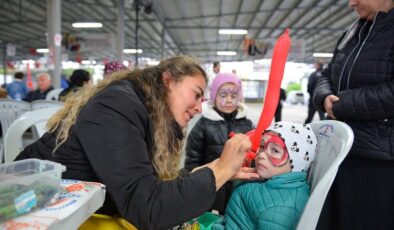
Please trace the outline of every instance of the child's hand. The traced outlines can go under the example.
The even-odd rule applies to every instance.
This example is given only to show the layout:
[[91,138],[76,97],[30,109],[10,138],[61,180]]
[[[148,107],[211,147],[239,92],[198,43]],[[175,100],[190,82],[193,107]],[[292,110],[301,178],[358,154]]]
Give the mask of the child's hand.
[[234,180],[257,180],[261,179],[257,173],[255,168],[247,167],[241,167],[239,171],[235,173],[231,179]]

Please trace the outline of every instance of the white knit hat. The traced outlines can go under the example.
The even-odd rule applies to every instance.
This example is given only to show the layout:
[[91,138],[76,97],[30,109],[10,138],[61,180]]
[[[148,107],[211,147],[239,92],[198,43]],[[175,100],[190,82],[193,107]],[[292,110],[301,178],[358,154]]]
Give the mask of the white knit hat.
[[304,125],[297,123],[285,121],[281,121],[273,124],[266,131],[273,131],[279,134],[279,136],[283,139],[289,154],[290,163],[292,172],[306,172],[311,164],[314,160],[316,151],[317,141],[316,137],[309,124]]

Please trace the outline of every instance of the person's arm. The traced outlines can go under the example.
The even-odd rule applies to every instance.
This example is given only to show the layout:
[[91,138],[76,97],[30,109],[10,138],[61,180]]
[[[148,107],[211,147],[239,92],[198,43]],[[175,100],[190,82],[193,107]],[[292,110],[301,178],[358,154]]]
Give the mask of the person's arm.
[[144,106],[132,96],[122,93],[123,91],[99,96],[82,109],[77,120],[74,130],[84,150],[93,170],[101,182],[105,184],[108,193],[114,201],[122,217],[123,217],[137,227],[143,229],[165,229],[184,222],[200,215],[210,208],[215,198],[215,191],[219,188],[238,171],[243,162],[246,150],[250,149],[251,145],[249,138],[241,134],[236,135],[227,142],[220,158],[214,166],[201,169],[181,179],[162,181],[158,180],[149,155],[149,146],[153,145],[149,131],[154,129]]
[[335,95],[335,94],[332,89],[331,80],[331,63],[330,63],[327,68],[323,70],[322,75],[317,80],[316,86],[314,91],[314,95],[309,95],[314,97],[313,98],[313,102],[316,109],[321,111],[325,111],[327,112],[324,107],[324,102],[327,96],[331,95]]
[[383,83],[375,85],[358,88],[342,91],[338,94],[339,100],[333,104],[333,112],[337,119],[341,120],[362,121],[371,121],[387,119],[394,119],[394,81],[388,81]]
[[336,47],[333,53],[333,57],[327,67],[327,68],[323,69],[320,77],[318,77],[316,85],[314,92],[314,95],[309,95],[314,98],[313,99],[313,103],[315,108],[319,111],[327,112],[329,116],[331,113],[332,115],[332,111],[326,111],[326,105],[325,107],[326,97],[330,95],[335,96],[336,96],[336,94],[333,90],[331,81],[332,63],[334,63],[338,52],[338,46],[346,34],[346,32],[345,31],[337,42]]
[[[240,171],[245,158],[245,154],[249,151],[252,145],[250,139],[246,135],[242,134],[236,134],[230,139],[225,143],[223,151],[219,159],[206,166],[209,168],[211,168],[215,176],[216,184],[216,190],[223,186],[224,183],[233,178],[233,176]],[[255,175],[255,173],[247,173],[250,174]]]
[[205,152],[204,153],[205,147],[205,143],[206,143],[203,130],[204,126],[202,119],[199,119],[193,128],[188,136],[187,143],[186,141],[185,156],[185,166],[183,167],[189,171],[203,164],[203,159]]
[[315,85],[316,87],[317,80],[315,76],[316,72],[314,72],[309,76],[308,81],[307,88],[307,92],[309,93],[312,98],[313,96],[312,94],[314,90]]

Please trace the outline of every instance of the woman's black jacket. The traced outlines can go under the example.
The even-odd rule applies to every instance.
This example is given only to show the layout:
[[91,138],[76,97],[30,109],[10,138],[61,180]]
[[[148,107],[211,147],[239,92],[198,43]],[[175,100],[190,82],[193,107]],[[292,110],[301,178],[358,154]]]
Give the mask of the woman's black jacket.
[[123,80],[114,83],[106,88],[90,99],[80,112],[77,118],[76,124],[72,126],[70,135],[66,142],[53,153],[55,137],[52,133],[46,133],[41,139],[25,148],[16,159],[35,158],[52,160],[64,164],[68,170],[63,174],[63,178],[100,182],[106,185],[107,196],[101,212],[107,214],[119,214],[139,229],[166,229],[182,223],[200,215],[210,208],[214,200],[216,190],[214,173],[208,168],[202,169],[183,178],[167,181],[158,180],[152,163],[150,154],[154,145],[153,134],[153,123],[144,104],[144,95],[127,80]]
[[317,108],[324,110],[324,99],[331,94],[338,96],[340,100],[333,104],[333,112],[338,120],[346,122],[353,130],[356,138],[349,156],[386,160],[394,160],[394,137],[393,133],[394,117],[394,8],[387,13],[379,12],[373,22],[362,20],[357,21],[339,41],[330,64],[319,79],[314,97],[314,103]]

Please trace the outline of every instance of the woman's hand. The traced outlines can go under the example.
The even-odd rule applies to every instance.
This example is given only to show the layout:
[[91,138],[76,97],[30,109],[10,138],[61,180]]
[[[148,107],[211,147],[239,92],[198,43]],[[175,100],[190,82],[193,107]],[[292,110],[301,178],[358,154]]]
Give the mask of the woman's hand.
[[238,176],[245,178],[250,173],[244,172],[239,172],[243,163],[245,158],[245,154],[249,151],[252,145],[251,141],[250,141],[249,137],[243,134],[236,134],[230,139],[225,143],[223,151],[219,159],[212,162],[207,165],[209,167],[213,170],[215,176],[216,182],[216,189],[218,190],[223,184],[234,176],[239,171]]
[[332,109],[333,105],[334,102],[339,101],[339,97],[338,97],[334,95],[330,95],[326,97],[324,101],[324,106],[326,113],[327,111],[327,116],[334,119],[337,119],[333,113]]
[[241,167],[240,170],[235,173],[231,179],[234,180],[257,180],[262,179],[257,173],[255,168],[247,167]]

